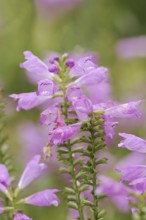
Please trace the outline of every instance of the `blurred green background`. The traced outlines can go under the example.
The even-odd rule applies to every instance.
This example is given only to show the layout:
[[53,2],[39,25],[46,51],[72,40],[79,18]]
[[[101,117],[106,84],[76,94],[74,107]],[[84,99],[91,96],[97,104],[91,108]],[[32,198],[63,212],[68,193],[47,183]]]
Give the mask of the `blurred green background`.
[[[72,9],[58,15],[57,12],[53,15],[50,9],[44,16],[40,13],[33,0],[27,0],[23,1],[17,0],[0,0],[0,78],[2,86],[4,87],[6,96],[12,93],[30,92],[33,87],[28,81],[23,70],[19,68],[19,64],[24,61],[23,51],[30,50],[39,57],[43,59],[48,51],[55,51],[63,53],[67,51],[93,51],[99,53],[100,64],[108,67],[111,74],[111,81],[113,89],[113,96],[118,100],[133,100],[146,97],[146,57],[129,59],[119,59],[116,54],[115,49],[116,43],[123,38],[142,35],[146,35],[146,0],[141,0],[137,1],[131,0],[82,0],[82,3]],[[51,219],[66,220],[66,207],[62,204],[58,209],[54,208],[28,208],[27,212],[36,220],[47,220]],[[13,131],[15,125],[25,118],[38,122],[38,114],[34,115],[34,109],[33,111],[12,114],[8,123],[8,128],[10,136],[10,144],[13,155],[21,150],[12,146],[15,145],[17,133]],[[109,213],[106,219],[116,220],[118,211],[114,209],[109,208]],[[136,130],[137,134],[143,134],[146,138],[145,125],[140,129]],[[130,219],[129,215],[120,213],[117,218],[121,220],[124,218],[128,220]],[[48,180],[44,183],[40,183],[43,189],[43,185],[53,187],[52,180]],[[58,184],[54,179],[56,188]]]

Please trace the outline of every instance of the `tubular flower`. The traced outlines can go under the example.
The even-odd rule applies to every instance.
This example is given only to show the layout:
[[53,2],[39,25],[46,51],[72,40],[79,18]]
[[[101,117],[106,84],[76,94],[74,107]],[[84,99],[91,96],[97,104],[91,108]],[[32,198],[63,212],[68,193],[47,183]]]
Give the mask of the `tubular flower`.
[[26,61],[21,64],[20,63],[20,67],[25,69],[27,70],[30,77],[31,78],[35,79],[36,83],[37,82],[44,79],[52,79],[54,76],[54,74],[48,71],[48,66],[36,56],[32,53],[29,51],[25,51],[24,53]]
[[120,172],[122,175],[121,180],[122,182],[126,181],[131,182],[136,179],[143,178],[145,178],[146,176],[146,165],[135,165],[131,166],[128,166],[120,168],[116,168],[116,171]]
[[44,163],[39,163],[40,161],[40,157],[41,159],[40,155],[36,155],[27,165],[24,171],[23,172],[18,184],[18,188],[21,189],[25,188],[27,186],[34,180],[41,175],[44,170],[48,168],[47,167]]
[[30,204],[38,206],[49,206],[53,205],[54,206],[58,206],[60,202],[60,201],[56,194],[60,190],[56,189],[47,189],[41,192],[36,193],[24,199],[18,200],[20,201],[16,200],[19,199],[17,197],[21,191],[40,175],[47,167],[44,163],[39,163],[40,159],[40,155],[36,155],[26,166],[26,167],[21,177],[17,187],[18,188],[14,189],[13,188],[9,179],[10,178],[7,169],[4,165],[0,164],[0,182],[1,180],[0,187],[0,191],[1,191],[6,194],[7,198],[11,201],[11,207],[3,206],[3,201],[0,197],[0,214],[2,214],[5,212],[13,212],[15,211],[13,220],[33,220],[20,212],[16,211],[16,206],[14,209],[13,203],[18,204],[16,205],[27,203],[25,204]]
[[13,220],[31,220],[33,219],[20,212],[16,212],[14,215],[14,216]]
[[109,197],[112,201],[120,210],[124,211],[124,212],[129,210],[129,204],[128,198],[131,192],[131,189],[123,184],[124,183],[120,183],[108,177],[104,176],[100,176],[99,179],[101,182],[100,186],[98,188],[97,186],[96,193],[98,195],[103,194]]
[[125,139],[121,141],[118,145],[118,146],[122,148],[126,148],[133,151],[141,153],[146,153],[146,140],[143,139],[131,134],[121,133],[119,133],[120,136],[124,138]]
[[75,124],[69,125],[67,127],[67,125],[60,127],[57,128],[51,132],[50,133],[51,139],[50,137],[50,142],[53,146],[54,145],[60,144],[69,139],[74,135],[77,134],[77,133],[80,128],[81,124],[79,123]]
[[137,100],[139,101],[131,102],[127,103],[118,105],[107,109],[106,108],[105,115],[106,116],[110,118],[129,118],[134,116],[136,117],[140,117],[141,115],[142,114],[138,111],[137,107],[138,109],[139,104],[140,104],[144,101],[142,100]]
[[49,190],[45,190],[34,194],[24,199],[26,204],[28,204],[36,206],[49,206],[53,205],[54,206],[58,206],[58,205],[60,201],[56,195],[57,191],[58,192],[60,191],[56,189],[47,189]]

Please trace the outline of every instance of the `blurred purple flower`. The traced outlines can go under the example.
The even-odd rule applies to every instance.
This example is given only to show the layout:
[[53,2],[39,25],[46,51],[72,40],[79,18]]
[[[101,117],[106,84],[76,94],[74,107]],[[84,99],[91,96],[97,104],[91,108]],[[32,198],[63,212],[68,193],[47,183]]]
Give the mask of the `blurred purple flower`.
[[23,172],[18,184],[18,188],[21,189],[25,188],[26,187],[33,181],[42,174],[43,171],[47,169],[47,166],[43,163],[39,163],[41,158],[40,155],[35,155],[37,156],[34,156],[32,160],[27,164],[24,171]]
[[34,194],[24,199],[26,204],[30,204],[36,206],[49,206],[53,205],[54,206],[59,206],[57,205],[61,202],[60,201],[56,195],[57,192],[58,194],[59,190],[57,189],[47,189],[49,190],[45,190]]
[[97,195],[104,194],[109,197],[112,201],[119,209],[119,210],[124,211],[128,211],[129,209],[129,204],[128,197],[131,191],[132,190],[124,185],[124,184],[117,182],[114,180],[108,177],[104,176],[100,176],[99,179],[101,182],[101,183],[99,187],[97,187],[96,192]]
[[14,216],[13,220],[31,220],[33,219],[20,212],[16,212],[14,215]]
[[37,7],[38,11],[45,20],[48,19],[50,22],[51,18],[57,17],[63,13],[64,13],[72,9],[78,5],[78,4],[82,2],[82,0],[35,0],[35,3]]
[[146,178],[141,178],[134,180],[128,185],[132,186],[132,187],[136,193],[141,194],[145,192],[146,192]]
[[96,85],[103,82],[107,82],[108,80],[108,69],[104,67],[99,67],[95,69],[94,69],[86,74],[83,75],[76,80],[75,80],[73,84],[77,85],[81,87],[84,86],[92,85]]
[[146,176],[146,165],[133,165],[129,166],[116,168],[116,171],[120,172],[122,175],[121,180],[122,182],[127,181],[130,183],[131,182],[134,180],[141,178],[145,178]]
[[146,162],[145,159],[145,154],[134,152],[131,153],[124,157],[119,161],[118,162],[116,165],[118,167],[130,166],[131,164],[134,165],[142,165]]
[[[20,143],[21,143],[22,149],[22,156],[20,157],[21,159],[21,163],[23,162],[27,162],[32,159],[35,155],[40,154],[42,153],[42,149],[48,142],[48,131],[45,126],[43,128],[35,124],[34,123],[29,121],[24,123],[19,126],[17,131]],[[24,161],[22,161],[22,159],[23,157]]]
[[141,153],[146,153],[146,141],[143,139],[131,134],[121,133],[119,133],[120,136],[124,138],[125,139],[121,141],[118,145],[118,147],[127,148],[127,149]]
[[5,187],[9,187],[11,183],[9,174],[7,169],[5,165],[1,164],[0,165],[0,184],[4,185]]
[[136,101],[123,104],[118,105],[107,109],[105,111],[105,116],[109,117],[110,118],[127,118],[135,116],[136,117],[140,117],[141,115],[141,114],[138,110],[138,105],[142,103],[143,101],[144,100],[140,100]]
[[125,59],[139,57],[146,57],[146,36],[138,36],[136,37],[126,38],[119,41],[116,45],[116,52],[118,56],[119,57]]

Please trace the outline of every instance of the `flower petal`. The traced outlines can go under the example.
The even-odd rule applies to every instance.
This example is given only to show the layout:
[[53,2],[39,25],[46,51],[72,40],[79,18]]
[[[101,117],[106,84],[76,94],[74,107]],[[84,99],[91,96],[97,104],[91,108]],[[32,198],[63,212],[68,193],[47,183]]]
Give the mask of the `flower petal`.
[[49,206],[53,205],[54,206],[59,206],[57,205],[61,202],[60,201],[56,195],[57,191],[58,192],[60,191],[56,189],[47,189],[49,190],[45,190],[34,194],[26,198],[25,197],[25,202],[26,204],[30,204],[36,206]]
[[25,169],[24,172],[23,172],[18,184],[18,188],[21,189],[25,188],[27,186],[34,180],[42,174],[42,172],[48,167],[43,163],[39,163],[41,157],[39,156],[41,155],[37,155],[27,164]]

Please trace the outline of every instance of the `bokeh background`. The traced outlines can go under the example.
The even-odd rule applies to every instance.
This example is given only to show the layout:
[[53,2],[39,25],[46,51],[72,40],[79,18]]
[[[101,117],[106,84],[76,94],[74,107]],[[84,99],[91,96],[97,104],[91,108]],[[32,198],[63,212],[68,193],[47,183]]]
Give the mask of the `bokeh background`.
[[[68,52],[72,51],[78,53],[92,51],[98,54],[100,64],[109,68],[111,76],[111,81],[113,93],[113,98],[122,102],[139,99],[139,98],[146,99],[146,4],[146,0],[141,0],[137,1],[129,0],[82,0],[78,3],[74,4],[64,4],[51,6],[44,0],[27,0],[23,1],[17,0],[0,0],[0,76],[1,86],[4,87],[7,106],[6,107],[8,117],[7,124],[7,128],[9,135],[9,143],[17,173],[21,172],[24,163],[22,162],[25,156],[25,147],[29,148],[29,138],[32,145],[37,145],[32,140],[36,133],[32,137],[27,137],[27,134],[23,135],[27,130],[26,123],[34,123],[38,124],[39,110],[32,110],[28,112],[23,112],[15,113],[15,105],[8,97],[9,94],[14,93],[28,92],[36,88],[28,80],[23,70],[19,68],[19,64],[24,61],[23,51],[30,50],[42,59],[45,59],[46,54],[50,51],[56,51],[60,53]],[[26,207],[26,212],[36,220],[46,220],[50,219],[67,220],[67,210],[63,201],[58,208],[44,208]],[[143,119],[140,121],[126,121],[120,126],[125,130],[136,134],[146,138],[145,108],[143,105]],[[58,187],[65,182],[59,178],[57,171],[53,172],[51,170],[46,179],[40,180],[33,184],[33,191],[37,188]],[[118,215],[118,219],[130,219],[129,214],[121,212],[108,203],[108,214],[107,219],[116,220]],[[133,43],[125,45],[124,50],[132,51],[131,56],[121,55],[117,50],[119,43],[124,39],[134,37],[135,41]],[[126,152],[122,152],[113,147],[110,151],[114,156],[117,155],[119,161]],[[116,140],[113,145],[118,144]]]

